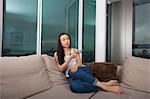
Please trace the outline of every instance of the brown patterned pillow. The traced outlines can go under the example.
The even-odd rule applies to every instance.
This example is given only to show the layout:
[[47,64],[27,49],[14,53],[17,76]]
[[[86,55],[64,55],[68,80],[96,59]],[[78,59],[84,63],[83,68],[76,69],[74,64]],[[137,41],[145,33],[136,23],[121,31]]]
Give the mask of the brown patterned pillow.
[[110,62],[92,62],[88,64],[88,65],[92,71],[93,72],[93,76],[95,77],[100,81],[105,81],[114,80],[118,80],[117,73],[117,65],[114,64]]

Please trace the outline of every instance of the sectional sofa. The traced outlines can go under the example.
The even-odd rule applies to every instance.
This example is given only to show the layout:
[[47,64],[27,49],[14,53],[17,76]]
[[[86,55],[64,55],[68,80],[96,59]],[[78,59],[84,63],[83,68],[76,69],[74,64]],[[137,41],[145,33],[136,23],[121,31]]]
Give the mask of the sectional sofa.
[[127,57],[125,61],[123,66],[118,66],[118,71],[117,73],[120,78],[121,82],[120,84],[125,92],[126,93],[122,95],[118,95],[113,93],[102,91],[95,93],[74,93],[70,91],[69,86],[64,74],[60,72],[59,71],[53,57],[52,57],[45,54],[43,55],[33,55],[17,57],[0,57],[0,99],[150,99],[150,61],[149,59],[145,59],[134,57]]

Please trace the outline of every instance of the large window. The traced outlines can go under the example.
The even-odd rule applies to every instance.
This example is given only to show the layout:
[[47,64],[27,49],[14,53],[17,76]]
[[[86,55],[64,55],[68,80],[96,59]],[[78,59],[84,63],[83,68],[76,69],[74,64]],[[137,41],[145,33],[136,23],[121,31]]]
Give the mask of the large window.
[[2,56],[15,56],[26,55],[36,53],[36,33],[37,27],[36,29],[37,19],[37,6],[38,8],[37,0],[4,0],[4,18],[3,39],[3,43]]
[[[83,9],[82,6],[82,0],[80,0],[80,4],[79,5],[79,0],[4,0],[4,22],[3,27],[4,27],[3,31],[2,52],[2,56],[19,56],[33,54],[37,53],[38,54],[43,53],[51,55],[56,51],[57,47],[56,40],[59,34],[60,33],[64,32],[68,32],[71,36],[72,40],[72,47],[79,47],[79,49],[83,49],[82,57],[84,62],[88,62],[95,61],[95,59],[100,59],[101,57],[103,62],[105,55],[105,54],[100,57],[94,55],[99,51],[95,51],[95,42],[99,42],[95,36],[95,35],[100,34],[104,34],[104,30],[100,33],[95,33],[96,31],[95,26],[96,24],[96,0],[83,0]],[[105,45],[105,40],[104,43],[99,45],[101,46]],[[99,52],[105,53],[105,51],[103,50]],[[103,3],[105,3],[105,0],[103,0],[102,4]],[[105,22],[101,23],[105,25]],[[101,16],[104,14],[104,16],[105,16],[104,12]],[[83,18],[82,22],[80,19],[82,19]],[[80,5],[80,9],[78,9],[79,7]],[[80,26],[78,29],[78,25]],[[96,48],[97,49],[99,50],[99,48]],[[41,6],[42,3],[42,8]],[[79,10],[79,15],[78,13]],[[79,16],[79,21],[78,19]]]
[[59,33],[66,32],[70,34],[72,39],[72,47],[77,47],[77,31],[78,13],[78,0],[43,0],[43,15],[42,38],[42,53],[47,53],[45,54],[54,55],[52,54],[56,51],[57,45],[57,38],[59,34]]
[[132,47],[133,51],[132,53],[134,57],[135,56],[146,58],[150,58],[150,1],[148,0],[134,0],[134,22],[133,37],[133,43]]
[[[56,39],[61,32],[67,32],[71,35],[72,41],[72,47],[77,47],[77,36],[78,8],[78,0],[43,0],[42,2],[43,6],[39,11],[42,11],[42,27],[37,27],[38,22],[41,23],[41,21],[37,19],[38,15],[38,7],[40,7],[40,2],[38,5],[38,0],[4,0],[4,22],[3,27],[4,25],[3,34],[3,41],[2,52],[2,56],[20,56],[25,55],[34,54],[40,50],[39,46],[35,46],[37,45],[37,41],[41,41],[39,40],[42,39],[42,53],[47,53],[45,54],[53,55],[54,51],[56,51],[56,46],[57,46],[56,42],[57,40]],[[38,28],[42,28],[42,38],[37,38],[37,32]],[[39,31],[38,36],[40,33]]]
[[83,62],[88,62],[95,61],[95,28],[96,12],[96,0],[84,0],[83,15],[83,41],[82,39],[83,43]]

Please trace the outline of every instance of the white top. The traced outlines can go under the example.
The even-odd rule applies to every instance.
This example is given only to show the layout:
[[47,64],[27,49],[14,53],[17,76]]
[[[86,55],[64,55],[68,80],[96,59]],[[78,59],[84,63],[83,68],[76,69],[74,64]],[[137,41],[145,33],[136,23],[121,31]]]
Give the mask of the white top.
[[[66,77],[69,77],[69,73],[68,75],[69,70],[71,67],[72,66],[76,64],[76,58],[72,58],[74,59],[71,59],[69,65],[68,63],[67,69],[65,73],[66,73]],[[70,55],[65,55],[64,60],[66,61],[69,56]]]

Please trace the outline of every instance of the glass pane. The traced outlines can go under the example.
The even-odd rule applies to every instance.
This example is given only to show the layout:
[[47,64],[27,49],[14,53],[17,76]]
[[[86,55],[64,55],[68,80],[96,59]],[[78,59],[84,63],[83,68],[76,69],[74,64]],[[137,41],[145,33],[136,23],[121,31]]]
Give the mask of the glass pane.
[[96,0],[84,0],[84,9],[83,13],[84,11],[83,18],[83,62],[88,62],[95,61],[95,27],[96,11]]
[[57,38],[59,34],[59,33],[66,32],[70,34],[72,39],[72,47],[77,47],[77,30],[78,6],[78,0],[43,0],[43,18],[42,35],[42,53],[45,53],[51,55],[56,51],[57,47]]
[[134,27],[133,42],[133,47],[132,45],[133,53],[132,51],[133,56],[136,56],[146,58],[150,58],[150,2],[142,2],[142,0],[141,1],[141,3],[140,0],[137,2],[135,2],[134,11]]
[[2,55],[5,56],[15,56],[26,55],[36,53],[36,35],[37,13],[37,6],[38,8],[37,0],[4,0],[4,7],[5,5],[4,12],[4,21],[3,42],[3,48]]

